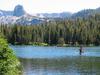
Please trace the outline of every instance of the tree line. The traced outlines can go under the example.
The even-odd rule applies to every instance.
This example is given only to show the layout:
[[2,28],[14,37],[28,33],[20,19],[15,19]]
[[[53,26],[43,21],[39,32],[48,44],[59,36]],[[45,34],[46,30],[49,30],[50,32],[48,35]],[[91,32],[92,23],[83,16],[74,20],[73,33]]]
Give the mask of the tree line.
[[4,34],[7,39],[9,43],[14,44],[23,44],[40,43],[46,43],[50,45],[64,44],[77,45],[83,44],[84,45],[91,45],[89,44],[96,45],[100,45],[100,14],[94,14],[96,15],[92,15],[87,18],[83,18],[69,19],[60,19],[54,20],[37,25],[5,25],[1,24],[0,27],[0,31]]

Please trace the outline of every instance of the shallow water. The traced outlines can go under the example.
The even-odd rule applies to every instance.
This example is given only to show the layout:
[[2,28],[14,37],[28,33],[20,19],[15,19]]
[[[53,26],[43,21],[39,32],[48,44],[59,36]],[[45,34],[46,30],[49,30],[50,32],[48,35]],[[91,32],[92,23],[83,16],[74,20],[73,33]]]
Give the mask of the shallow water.
[[84,53],[81,54],[83,55],[79,55],[79,48],[77,47],[42,47],[26,46],[11,46],[11,48],[13,48],[16,55],[17,56],[18,56],[20,60],[23,67],[23,75],[100,75],[100,47],[87,47],[83,48],[84,52]]

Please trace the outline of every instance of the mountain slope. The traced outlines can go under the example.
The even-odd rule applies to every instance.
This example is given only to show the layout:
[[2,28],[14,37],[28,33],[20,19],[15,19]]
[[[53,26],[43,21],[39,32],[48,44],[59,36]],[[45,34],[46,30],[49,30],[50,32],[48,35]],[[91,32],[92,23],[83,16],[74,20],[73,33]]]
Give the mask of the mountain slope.
[[0,10],[0,17],[3,16],[12,16],[13,15],[13,11],[8,11]]
[[27,25],[38,24],[44,22],[44,20],[38,17],[30,15],[31,14],[26,13],[26,12],[23,7],[24,6],[18,5],[14,8],[14,11],[6,11],[0,10],[0,24],[16,24]]
[[82,10],[78,12],[73,14],[72,17],[73,18],[84,17],[88,17],[88,16],[100,13],[100,8],[96,8],[98,9],[90,9]]

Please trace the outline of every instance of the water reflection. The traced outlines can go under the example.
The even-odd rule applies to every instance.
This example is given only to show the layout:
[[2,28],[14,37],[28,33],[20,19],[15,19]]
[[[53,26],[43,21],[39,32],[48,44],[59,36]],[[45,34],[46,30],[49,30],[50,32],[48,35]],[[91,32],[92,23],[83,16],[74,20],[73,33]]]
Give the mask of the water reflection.
[[100,67],[100,58],[96,57],[95,58],[93,57],[65,57],[67,58],[57,59],[20,59],[21,62],[23,66],[23,75],[100,75],[100,71],[99,73]]

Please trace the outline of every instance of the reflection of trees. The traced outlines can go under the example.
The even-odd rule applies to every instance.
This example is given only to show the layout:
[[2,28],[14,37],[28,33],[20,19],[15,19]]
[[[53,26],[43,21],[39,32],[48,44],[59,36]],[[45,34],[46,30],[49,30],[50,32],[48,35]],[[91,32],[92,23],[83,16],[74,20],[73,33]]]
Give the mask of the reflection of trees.
[[47,71],[52,72],[61,73],[66,74],[70,73],[83,74],[95,74],[99,73],[100,67],[100,62],[98,62],[100,59],[100,58],[92,57],[76,57],[72,58],[74,57],[70,58],[72,57],[66,57],[68,58],[58,59],[21,59],[22,64],[25,69],[27,68],[31,68],[31,70],[36,71],[38,70],[40,72],[49,72]]

